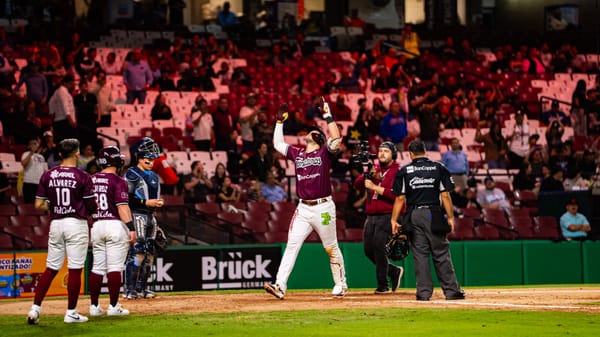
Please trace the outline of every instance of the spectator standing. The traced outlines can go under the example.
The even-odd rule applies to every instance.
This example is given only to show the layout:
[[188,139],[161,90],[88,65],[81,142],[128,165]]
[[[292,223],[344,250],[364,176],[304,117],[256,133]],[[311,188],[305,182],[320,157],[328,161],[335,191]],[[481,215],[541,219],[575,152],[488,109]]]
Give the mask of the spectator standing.
[[220,98],[218,101],[217,107],[215,111],[212,115],[214,125],[213,130],[214,135],[215,139],[215,150],[220,151],[227,151],[227,146],[228,140],[230,133],[234,130],[233,118],[229,111],[229,104],[227,98]]
[[246,99],[246,103],[240,110],[239,116],[239,120],[242,142],[243,148],[243,152],[252,152],[254,149],[254,134],[253,129],[254,125],[258,122],[258,114],[260,111],[260,106],[256,105],[256,95],[252,92],[247,95]]
[[248,177],[255,178],[264,183],[266,180],[266,175],[270,168],[273,161],[271,157],[268,152],[268,146],[266,142],[261,142],[256,149],[256,151],[245,163],[247,171]]
[[467,187],[467,178],[469,171],[469,165],[467,155],[462,151],[462,147],[458,138],[452,138],[450,145],[451,149],[443,154],[441,160],[442,164],[444,164],[450,173],[454,181],[456,187],[462,190]]
[[23,177],[23,195],[25,203],[34,204],[35,200],[35,196],[41,176],[48,168],[45,158],[41,153],[42,148],[38,139],[29,140],[28,151],[23,153],[20,160],[24,170]]
[[578,203],[576,198],[571,198],[566,207],[567,212],[564,213],[560,218],[560,225],[563,237],[567,240],[582,240],[587,238],[587,234],[591,231],[590,223],[584,215],[578,212]]
[[515,114],[515,124],[509,132],[510,136],[509,141],[509,156],[510,168],[517,169],[521,166],[529,150],[529,140],[530,132],[528,124],[524,122],[524,111],[518,110]]
[[572,95],[571,107],[572,107],[571,113],[571,117],[573,129],[575,135],[586,136],[587,134],[587,120],[585,110],[588,104],[587,93],[587,84],[585,80],[579,80],[576,85],[576,86]]
[[390,107],[389,111],[383,118],[379,126],[379,133],[382,138],[386,141],[390,141],[397,146],[402,146],[403,139],[407,136],[407,125],[406,116],[402,113],[399,102],[394,101],[390,103]]
[[502,168],[506,168],[506,156],[507,147],[506,142],[502,134],[501,128],[499,123],[493,122],[488,133],[482,135],[479,123],[477,126],[475,138],[476,141],[484,144],[485,158],[486,163],[490,169]]
[[196,104],[192,109],[191,116],[193,127],[193,137],[195,146],[197,151],[209,151],[214,148],[215,140],[213,117],[210,113],[207,101],[199,95],[196,99]]
[[146,104],[146,97],[148,88],[152,85],[153,77],[148,61],[142,60],[141,51],[138,49],[134,49],[131,55],[131,60],[124,65],[123,78],[123,82],[126,88],[126,104],[132,104],[137,100],[138,104]]
[[83,145],[91,144],[93,148],[98,149],[97,145],[98,143],[96,126],[100,118],[97,97],[88,90],[89,87],[87,82],[81,81],[79,85],[80,92],[73,99],[76,111],[77,125],[78,133],[80,141]]
[[53,128],[55,141],[59,143],[65,138],[77,138],[77,121],[75,111],[75,107],[71,93],[75,86],[75,82],[73,76],[69,75],[65,75],[61,81],[61,85],[53,94],[49,101],[49,112],[53,119]]
[[36,115],[41,116],[43,111],[43,107],[46,103],[49,93],[48,83],[46,77],[40,71],[39,63],[35,62],[31,64],[28,72],[22,73],[19,81],[14,90],[16,93],[23,84],[25,84],[28,98],[34,101],[36,105]]
[[110,127],[112,118],[111,116],[112,112],[116,111],[115,100],[112,94],[112,91],[110,87],[107,83],[106,73],[103,71],[98,71],[97,77],[96,86],[90,90],[96,97],[97,102],[98,106],[98,111],[99,117],[97,121],[97,127]]
[[331,107],[332,112],[336,117],[339,120],[349,121],[353,119],[351,118],[352,112],[349,106],[345,103],[346,97],[344,94],[339,94],[336,99],[336,100],[335,104]]
[[116,62],[116,54],[113,52],[111,52],[107,54],[106,59],[102,65],[102,68],[105,73],[109,75],[115,75],[120,74],[122,69],[122,65]]
[[550,125],[553,121],[558,120],[564,125],[570,125],[570,121],[569,118],[560,108],[559,102],[557,100],[553,100],[551,104],[551,109],[547,111],[542,113],[540,117],[540,122],[547,126]]

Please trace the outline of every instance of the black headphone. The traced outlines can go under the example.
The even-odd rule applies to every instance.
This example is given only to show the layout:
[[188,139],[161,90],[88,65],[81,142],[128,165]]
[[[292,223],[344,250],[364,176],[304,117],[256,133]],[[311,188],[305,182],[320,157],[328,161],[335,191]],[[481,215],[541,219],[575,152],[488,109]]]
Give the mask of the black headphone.
[[395,160],[397,159],[397,150],[396,146],[392,142],[386,141],[381,144],[380,147],[385,147],[390,149],[392,153],[392,159]]

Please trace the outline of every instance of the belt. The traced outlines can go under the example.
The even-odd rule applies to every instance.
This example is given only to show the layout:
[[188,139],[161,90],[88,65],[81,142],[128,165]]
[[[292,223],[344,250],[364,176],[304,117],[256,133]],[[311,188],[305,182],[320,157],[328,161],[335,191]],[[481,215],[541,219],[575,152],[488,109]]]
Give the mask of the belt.
[[465,175],[468,173],[464,172],[459,172],[461,173],[451,173],[451,175]]
[[319,204],[324,203],[328,201],[328,198],[319,198],[321,199],[308,200],[302,199],[301,202],[309,206],[314,206]]
[[418,209],[429,209],[441,207],[439,205],[431,204],[424,204],[422,205],[416,205],[415,208]]

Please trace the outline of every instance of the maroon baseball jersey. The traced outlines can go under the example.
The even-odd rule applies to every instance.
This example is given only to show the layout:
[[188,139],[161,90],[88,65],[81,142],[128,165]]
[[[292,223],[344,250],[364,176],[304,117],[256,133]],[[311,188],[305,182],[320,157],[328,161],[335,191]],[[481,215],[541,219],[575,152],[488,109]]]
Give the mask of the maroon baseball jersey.
[[84,199],[90,198],[94,198],[92,182],[90,176],[84,171],[75,167],[56,166],[44,173],[40,179],[38,188],[36,194],[36,199],[42,199],[49,200],[50,204],[49,207],[52,219],[57,219],[71,217],[86,219],[87,215]]
[[330,171],[331,163],[330,154],[326,146],[322,146],[318,150],[306,153],[305,149],[292,146],[288,146],[286,158],[295,161],[296,175],[296,190],[299,198],[309,200],[321,198],[331,195],[331,188]]
[[93,190],[96,197],[96,202],[98,206],[98,209],[96,213],[92,215],[94,220],[120,220],[117,205],[128,205],[128,186],[126,181],[121,177],[115,174],[98,172],[92,176]]

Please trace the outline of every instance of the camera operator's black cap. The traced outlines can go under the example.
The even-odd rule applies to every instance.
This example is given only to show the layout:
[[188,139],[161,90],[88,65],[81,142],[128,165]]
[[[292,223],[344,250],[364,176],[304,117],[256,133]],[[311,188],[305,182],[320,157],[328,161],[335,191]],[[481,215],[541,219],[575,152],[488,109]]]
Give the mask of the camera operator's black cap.
[[382,147],[388,148],[392,153],[392,158],[393,160],[397,159],[397,149],[394,143],[390,142],[391,141],[386,141],[379,145],[380,149]]

